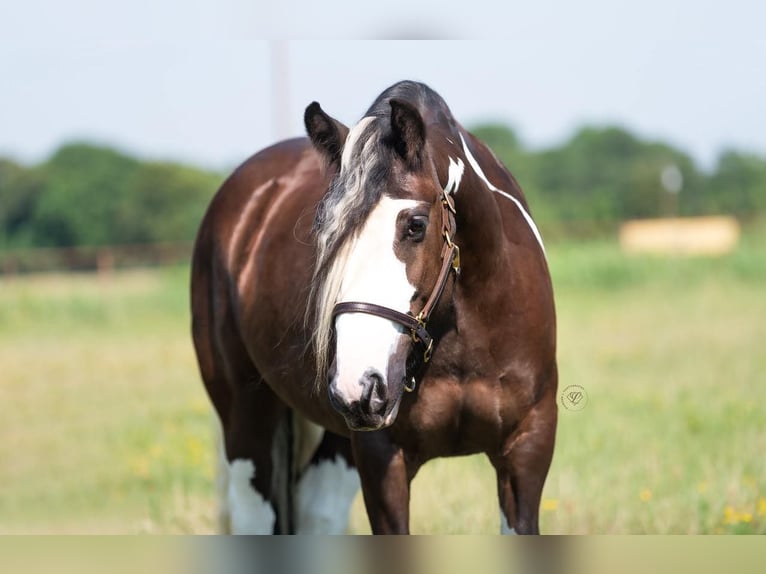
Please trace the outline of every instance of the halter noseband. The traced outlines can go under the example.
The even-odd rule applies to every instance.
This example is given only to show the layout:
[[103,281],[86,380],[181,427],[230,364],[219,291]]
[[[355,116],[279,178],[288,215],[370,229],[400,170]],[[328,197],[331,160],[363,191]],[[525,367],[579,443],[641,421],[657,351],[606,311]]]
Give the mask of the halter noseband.
[[[430,360],[433,349],[433,339],[427,330],[427,323],[443,292],[451,271],[455,272],[456,278],[460,273],[460,249],[452,240],[455,233],[455,205],[448,192],[445,188],[442,192],[442,235],[444,239],[441,255],[442,265],[434,287],[424,306],[416,316],[372,303],[360,302],[342,302],[335,305],[332,315],[333,319],[338,315],[345,313],[363,313],[377,316],[398,323],[408,329],[414,342],[419,343],[423,346],[423,362],[426,363]],[[405,386],[406,390],[410,391],[414,390],[414,380],[411,386]]]

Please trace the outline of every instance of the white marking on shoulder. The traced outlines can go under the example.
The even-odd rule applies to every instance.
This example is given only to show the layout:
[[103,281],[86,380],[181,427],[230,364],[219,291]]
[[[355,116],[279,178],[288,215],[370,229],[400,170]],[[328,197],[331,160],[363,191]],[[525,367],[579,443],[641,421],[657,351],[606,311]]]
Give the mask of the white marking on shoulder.
[[459,157],[456,161],[449,157],[448,182],[444,189],[445,193],[450,194],[455,194],[457,191],[464,172],[464,164]]
[[297,506],[297,534],[344,534],[347,528],[351,505],[360,487],[360,480],[357,470],[349,466],[341,456],[337,455],[334,460],[323,460],[316,464],[308,467],[298,483]]
[[229,510],[231,518],[231,533],[236,534],[272,534],[275,522],[276,515],[271,505],[253,487],[251,481],[255,476],[255,467],[252,461],[243,459],[236,459],[230,464],[229,473],[229,487],[228,494]]
[[460,135],[461,141],[463,146],[464,152],[469,163],[476,173],[485,183],[489,189],[509,199],[515,203],[528,224],[541,247],[545,256],[546,253],[542,238],[536,225],[530,215],[516,198],[494,186],[488,179],[475,158],[470,151],[461,133]]
[[510,527],[506,516],[502,509],[500,510],[501,520],[501,535],[515,535],[517,534],[514,528]]

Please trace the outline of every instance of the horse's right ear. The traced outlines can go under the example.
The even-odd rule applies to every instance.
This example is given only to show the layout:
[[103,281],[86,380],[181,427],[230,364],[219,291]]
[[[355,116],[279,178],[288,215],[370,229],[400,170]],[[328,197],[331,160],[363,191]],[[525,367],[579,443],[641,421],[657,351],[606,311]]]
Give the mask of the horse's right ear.
[[326,114],[317,102],[312,102],[306,109],[304,116],[304,121],[308,135],[316,149],[324,157],[328,164],[333,165],[338,168],[340,164],[342,150],[349,130],[345,125]]

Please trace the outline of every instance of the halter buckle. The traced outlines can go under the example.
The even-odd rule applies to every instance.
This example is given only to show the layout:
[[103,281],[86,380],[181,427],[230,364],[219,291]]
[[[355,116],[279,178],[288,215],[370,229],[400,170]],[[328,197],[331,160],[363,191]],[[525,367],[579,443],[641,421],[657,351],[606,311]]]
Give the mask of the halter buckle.
[[424,363],[428,363],[430,360],[432,354],[433,348],[433,339],[430,339],[428,345],[423,355]]
[[422,311],[414,318],[422,330],[425,337],[418,334],[418,330],[414,329],[411,329],[411,337],[413,342],[426,344],[427,340],[427,345],[423,357],[426,363],[430,360],[433,349],[433,339],[428,334],[426,330],[426,322]]
[[458,245],[454,245],[454,252],[452,260],[452,268],[458,277],[461,272],[461,265],[460,250]]
[[[424,331],[426,328],[426,324],[422,312],[420,312],[417,316],[413,317]],[[424,342],[418,334],[417,330],[411,327],[410,331],[412,340],[416,343],[420,342]]]

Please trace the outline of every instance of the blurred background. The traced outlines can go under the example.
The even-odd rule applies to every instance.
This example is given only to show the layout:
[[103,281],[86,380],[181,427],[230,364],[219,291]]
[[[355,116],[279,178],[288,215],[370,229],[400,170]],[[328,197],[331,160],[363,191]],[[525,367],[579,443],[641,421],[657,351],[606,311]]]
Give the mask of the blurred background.
[[[618,10],[611,2],[586,0],[573,6],[472,3],[470,15],[430,1],[418,8],[394,5],[373,21],[351,2],[331,2],[346,15],[339,21],[292,2],[266,7],[238,1],[148,2],[111,6],[92,0],[32,0],[0,8],[0,484],[0,533],[205,533],[215,529],[213,423],[190,343],[187,268],[194,236],[207,204],[227,174],[251,154],[279,139],[302,135],[302,112],[312,100],[347,125],[355,123],[382,89],[401,79],[423,80],[442,95],[459,121],[487,143],[518,178],[546,242],[558,305],[561,409],[556,452],[542,501],[541,531],[560,533],[766,533],[766,352],[766,111],[766,41],[760,29],[766,9],[737,0],[722,8],[653,0]],[[427,533],[494,533],[500,531],[494,477],[483,457],[430,462],[413,482],[412,531]],[[351,532],[369,532],[360,496],[353,507]],[[374,41],[327,39],[335,33]]]

